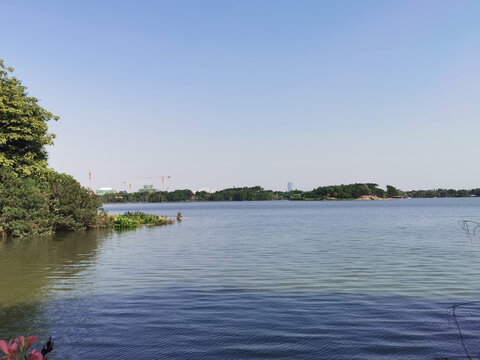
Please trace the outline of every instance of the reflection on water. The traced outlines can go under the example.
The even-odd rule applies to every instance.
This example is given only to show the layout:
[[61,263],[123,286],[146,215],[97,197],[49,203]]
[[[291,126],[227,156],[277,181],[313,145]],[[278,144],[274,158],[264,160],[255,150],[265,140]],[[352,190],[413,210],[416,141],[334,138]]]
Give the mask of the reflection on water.
[[0,306],[9,306],[44,299],[51,291],[71,286],[71,279],[78,279],[79,273],[95,263],[95,259],[100,239],[104,238],[105,232],[92,231],[85,233],[66,233],[57,235],[53,237],[44,237],[19,239],[15,238],[0,242],[0,290]]
[[65,233],[59,234],[54,237],[48,236],[35,238],[9,239],[0,242],[0,338],[6,338],[13,337],[19,334],[47,334],[47,329],[43,328],[48,321],[45,315],[44,310],[46,301],[50,298],[60,296],[62,292],[68,293],[70,297],[79,292],[88,280],[86,270],[95,263],[99,245],[105,238],[106,233],[102,231],[94,231],[85,233]]

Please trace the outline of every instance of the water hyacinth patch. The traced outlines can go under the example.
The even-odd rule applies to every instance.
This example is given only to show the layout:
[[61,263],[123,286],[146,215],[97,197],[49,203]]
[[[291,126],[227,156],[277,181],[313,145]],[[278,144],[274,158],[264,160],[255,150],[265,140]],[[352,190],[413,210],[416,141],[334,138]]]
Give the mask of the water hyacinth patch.
[[137,227],[143,225],[163,225],[172,224],[175,220],[170,219],[166,216],[159,216],[145,213],[141,212],[127,212],[122,215],[112,215],[114,219],[113,224],[114,228],[132,228]]

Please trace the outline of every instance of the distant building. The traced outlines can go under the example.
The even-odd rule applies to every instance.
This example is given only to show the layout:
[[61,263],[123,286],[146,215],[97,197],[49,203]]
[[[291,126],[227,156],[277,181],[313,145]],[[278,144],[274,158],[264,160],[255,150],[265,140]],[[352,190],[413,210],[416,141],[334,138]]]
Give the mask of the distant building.
[[96,193],[96,194],[100,195],[113,193],[117,193],[117,191],[110,187],[101,187],[95,191]]
[[155,192],[159,190],[155,189],[153,185],[144,185],[143,188],[139,189],[139,192]]
[[287,192],[290,192],[294,190],[294,186],[292,182],[288,182],[287,185]]

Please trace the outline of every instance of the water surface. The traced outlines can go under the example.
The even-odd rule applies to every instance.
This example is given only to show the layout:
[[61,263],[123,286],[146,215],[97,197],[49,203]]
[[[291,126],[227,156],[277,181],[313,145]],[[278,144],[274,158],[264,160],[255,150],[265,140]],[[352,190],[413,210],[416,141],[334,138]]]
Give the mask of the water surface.
[[[0,339],[23,333],[38,333],[44,338],[52,334],[58,346],[51,359],[353,359],[433,359],[437,356],[464,355],[455,325],[447,308],[457,302],[480,300],[480,241],[471,243],[458,224],[460,219],[480,220],[480,198],[387,201],[299,202],[246,202],[107,205],[109,212],[140,211],[173,216],[180,210],[186,218],[182,223],[164,227],[147,227],[131,231],[99,231],[11,241],[0,245]],[[473,355],[480,353],[479,307],[473,304],[458,309],[467,347]]]

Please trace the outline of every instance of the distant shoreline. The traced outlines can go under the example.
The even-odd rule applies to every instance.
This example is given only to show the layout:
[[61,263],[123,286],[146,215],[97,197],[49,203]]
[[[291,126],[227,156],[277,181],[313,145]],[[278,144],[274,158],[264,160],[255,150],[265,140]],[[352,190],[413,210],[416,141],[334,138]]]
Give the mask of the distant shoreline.
[[357,200],[362,201],[410,198],[469,197],[480,196],[480,189],[462,190],[446,189],[418,190],[404,191],[388,184],[384,190],[374,183],[355,183],[317,187],[310,191],[294,190],[285,192],[279,191],[267,190],[259,186],[235,188],[230,188],[213,192],[201,191],[194,192],[188,189],[170,191],[160,191],[149,186],[145,186],[137,192],[117,192],[111,188],[108,193],[102,194],[100,198],[103,203],[148,203],[171,202],[204,201],[256,201],[279,200],[308,201],[318,201]]
[[468,196],[464,197],[440,197],[418,198],[412,198],[408,197],[402,198],[362,198],[364,197],[353,199],[309,199],[293,200],[283,199],[261,200],[223,200],[213,201],[197,200],[175,201],[153,202],[142,201],[134,202],[104,202],[103,205],[120,205],[143,204],[156,204],[160,203],[167,204],[173,204],[196,203],[208,203],[231,202],[275,202],[279,201],[308,202],[318,202],[353,201],[374,201],[397,200],[407,200],[430,199],[448,199],[463,198],[461,199],[470,198],[477,198],[477,196]]

